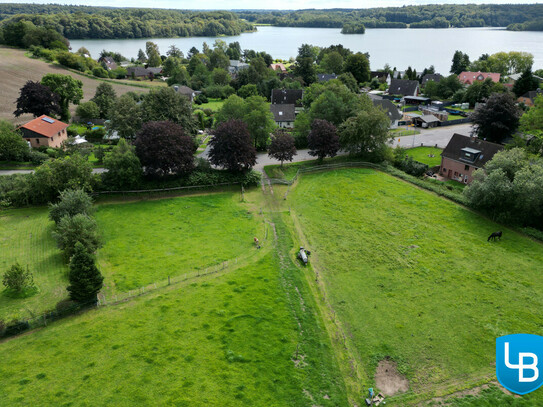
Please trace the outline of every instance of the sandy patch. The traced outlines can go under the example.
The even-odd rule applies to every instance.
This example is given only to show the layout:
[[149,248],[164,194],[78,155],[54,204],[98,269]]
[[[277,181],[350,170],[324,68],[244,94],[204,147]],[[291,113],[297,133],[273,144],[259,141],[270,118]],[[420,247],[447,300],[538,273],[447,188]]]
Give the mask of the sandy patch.
[[408,390],[409,386],[408,380],[398,372],[396,363],[390,360],[383,360],[379,362],[376,372],[375,380],[377,389],[385,396],[391,396],[400,392],[405,392]]

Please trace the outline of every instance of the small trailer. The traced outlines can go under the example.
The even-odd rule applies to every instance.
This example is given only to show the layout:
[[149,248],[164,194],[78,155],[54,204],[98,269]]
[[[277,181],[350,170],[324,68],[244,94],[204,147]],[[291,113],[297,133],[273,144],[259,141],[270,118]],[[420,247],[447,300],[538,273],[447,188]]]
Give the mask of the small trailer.
[[308,256],[312,253],[309,253],[311,252],[306,250],[302,247],[301,246],[297,256],[304,264],[305,265],[307,265],[308,261]]

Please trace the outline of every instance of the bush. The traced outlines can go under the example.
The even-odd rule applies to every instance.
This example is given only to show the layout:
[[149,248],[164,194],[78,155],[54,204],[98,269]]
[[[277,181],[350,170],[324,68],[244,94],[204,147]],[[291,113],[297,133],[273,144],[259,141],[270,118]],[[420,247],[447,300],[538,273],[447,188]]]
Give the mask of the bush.
[[83,214],[89,216],[93,211],[93,206],[92,198],[84,191],[80,189],[69,189],[61,192],[59,202],[54,204],[50,204],[49,209],[50,209],[49,216],[57,225],[63,217],[67,216],[72,217],[78,214]]
[[93,76],[101,78],[109,78],[108,71],[107,71],[102,67],[94,67],[92,71]]
[[5,331],[3,336],[6,337],[17,335],[29,329],[30,327],[29,323],[26,321],[19,321],[15,320],[10,323],[6,326]]
[[14,263],[11,267],[3,276],[2,281],[7,290],[19,296],[35,291],[36,287],[33,280],[33,276],[28,267],[25,268],[18,263]]
[[56,229],[53,233],[53,237],[57,240],[58,247],[63,251],[65,260],[68,261],[74,253],[75,247],[77,243],[82,243],[85,248],[91,253],[97,250],[101,245],[101,240],[97,230],[97,225],[94,219],[84,214],[77,214],[73,216],[64,216],[59,222]]
[[397,166],[399,168],[403,171],[407,173],[416,177],[421,177],[428,169],[428,165],[415,161],[411,156],[407,156],[409,157],[403,159]]
[[55,309],[59,317],[62,317],[67,316],[73,314],[78,311],[80,307],[78,303],[70,299],[66,299],[62,300],[56,304]]
[[42,164],[50,158],[48,154],[36,150],[32,150],[29,154],[29,160],[30,160],[32,164],[40,165]]
[[208,103],[208,98],[203,94],[199,94],[194,100],[194,102],[199,105],[200,105],[204,103]]

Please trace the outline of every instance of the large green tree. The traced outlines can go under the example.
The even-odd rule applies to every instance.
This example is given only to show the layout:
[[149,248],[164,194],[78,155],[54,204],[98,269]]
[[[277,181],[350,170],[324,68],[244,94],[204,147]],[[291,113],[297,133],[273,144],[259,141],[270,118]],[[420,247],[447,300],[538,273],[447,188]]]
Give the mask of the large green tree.
[[99,110],[99,117],[103,119],[110,119],[111,111],[116,101],[116,93],[111,84],[105,82],[101,82],[97,87],[95,95],[91,100],[98,106]]
[[69,75],[57,74],[47,74],[41,78],[41,84],[47,86],[53,92],[59,96],[60,100],[60,105],[62,110],[61,115],[61,119],[66,121],[70,119],[69,103],[78,104],[83,97],[83,89],[82,91],[83,84],[81,80],[76,79]]
[[74,248],[74,253],[70,261],[69,272],[68,276],[70,284],[67,289],[72,300],[84,305],[94,305],[97,301],[97,296],[102,288],[104,278],[96,266],[93,254],[81,243],[78,241]]
[[540,83],[538,79],[533,76],[531,69],[528,69],[523,72],[521,76],[515,83],[513,87],[513,91],[517,97],[519,97],[530,91],[538,89]]
[[116,190],[121,190],[133,188],[138,186],[143,176],[143,170],[139,159],[134,151],[134,147],[127,143],[125,139],[121,138],[110,154],[106,155],[104,162],[104,167],[108,170],[102,174],[103,184],[108,188]]
[[463,53],[462,51],[456,50],[453,56],[452,63],[450,70],[450,73],[458,75],[462,72],[468,70],[470,63],[468,54]]
[[346,59],[344,66],[344,72],[350,72],[354,77],[358,83],[364,83],[370,81],[370,66],[368,58],[365,54],[359,52],[351,55]]
[[73,216],[65,216],[61,218],[52,236],[56,239],[59,248],[63,251],[64,257],[68,262],[74,253],[75,247],[78,242],[83,244],[87,250],[94,253],[101,245],[101,239],[98,233],[96,221],[91,217],[85,214],[77,214]]
[[49,216],[57,225],[63,217],[67,216],[71,217],[77,214],[83,214],[89,216],[93,213],[93,202],[91,196],[85,191],[81,189],[66,189],[60,193],[59,202],[49,205]]
[[126,94],[120,97],[114,104],[111,110],[110,122],[108,125],[108,129],[117,131],[119,136],[126,139],[133,140],[141,127],[142,123],[142,112],[140,107],[134,99],[134,98]]
[[30,149],[26,141],[22,138],[21,134],[17,132],[12,124],[6,121],[0,121],[0,161],[22,161],[30,156]]

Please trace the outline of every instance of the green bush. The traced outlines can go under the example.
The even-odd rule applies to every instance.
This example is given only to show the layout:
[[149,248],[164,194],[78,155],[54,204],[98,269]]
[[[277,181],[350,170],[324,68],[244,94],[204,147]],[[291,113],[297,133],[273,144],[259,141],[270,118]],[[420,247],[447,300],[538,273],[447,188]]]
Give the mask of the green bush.
[[107,71],[102,67],[94,67],[92,71],[93,76],[101,78],[108,78],[109,76]]
[[33,279],[34,278],[27,265],[26,269],[18,263],[14,263],[10,268],[3,276],[2,282],[6,289],[19,296],[31,291],[35,291],[36,287]]
[[36,150],[32,150],[29,154],[29,159],[32,163],[33,164],[39,165],[43,163],[49,159],[50,158],[48,154]]

